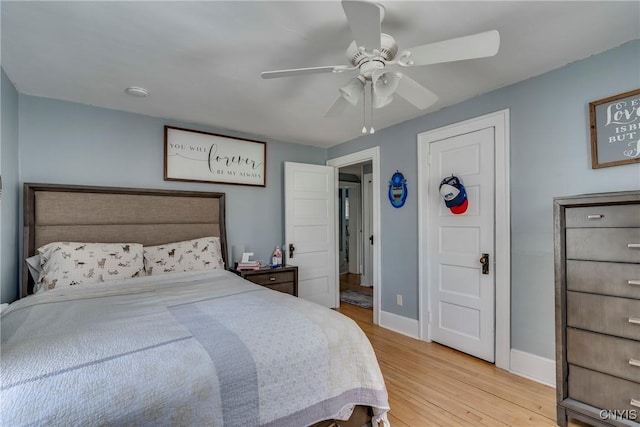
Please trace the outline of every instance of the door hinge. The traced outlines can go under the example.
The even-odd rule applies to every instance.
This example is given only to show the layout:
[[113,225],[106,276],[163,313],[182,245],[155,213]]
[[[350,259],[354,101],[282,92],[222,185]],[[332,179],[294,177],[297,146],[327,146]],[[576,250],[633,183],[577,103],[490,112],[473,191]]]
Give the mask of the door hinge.
[[432,322],[432,315],[431,311],[428,311],[428,323],[431,324]]

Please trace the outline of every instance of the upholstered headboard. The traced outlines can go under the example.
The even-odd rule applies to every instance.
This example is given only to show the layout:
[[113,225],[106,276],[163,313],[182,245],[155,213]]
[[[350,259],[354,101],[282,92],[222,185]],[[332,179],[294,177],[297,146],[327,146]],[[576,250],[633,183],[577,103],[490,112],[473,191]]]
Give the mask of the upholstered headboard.
[[[128,188],[76,186],[24,183],[24,258],[34,255],[39,247],[55,241],[96,242],[114,243],[123,242],[133,242],[145,245],[155,245],[209,236],[220,236],[223,259],[227,265],[227,253],[225,219],[225,193],[166,190],[156,190]],[[22,269],[22,297],[32,293],[34,284],[26,267]]]

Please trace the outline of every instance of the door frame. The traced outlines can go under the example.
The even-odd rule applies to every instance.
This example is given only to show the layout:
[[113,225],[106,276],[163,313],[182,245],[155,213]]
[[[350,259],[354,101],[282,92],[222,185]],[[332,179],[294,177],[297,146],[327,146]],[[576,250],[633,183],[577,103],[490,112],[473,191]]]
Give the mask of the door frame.
[[[381,250],[380,246],[381,226],[380,183],[379,179],[380,175],[380,150],[379,145],[368,149],[335,158],[327,160],[326,165],[334,167],[335,179],[335,198],[338,198],[339,179],[338,172],[339,168],[365,162],[371,161],[372,165],[372,233],[374,237],[373,254],[373,323],[378,324],[381,305],[380,301],[381,291]],[[336,254],[336,285],[338,288],[336,306],[339,306],[339,254]],[[335,209],[336,220],[339,214],[337,209]],[[336,228],[336,240],[338,237],[338,231]]]
[[430,312],[428,271],[429,259],[428,240],[426,236],[428,232],[428,208],[429,168],[428,157],[430,153],[430,143],[483,129],[490,127],[494,127],[495,149],[495,214],[495,245],[494,249],[495,293],[495,366],[506,370],[510,370],[511,290],[510,221],[510,179],[509,149],[510,145],[509,108],[421,133],[417,135],[418,167],[418,218],[419,286],[418,290],[419,306],[419,335],[422,340],[430,342],[429,317]]

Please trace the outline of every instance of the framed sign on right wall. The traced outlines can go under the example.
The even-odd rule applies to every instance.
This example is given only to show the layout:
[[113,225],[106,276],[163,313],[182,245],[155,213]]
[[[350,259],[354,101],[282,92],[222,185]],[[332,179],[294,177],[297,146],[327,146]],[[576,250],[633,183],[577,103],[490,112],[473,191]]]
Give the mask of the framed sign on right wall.
[[591,156],[593,169],[640,162],[640,89],[630,91],[595,101],[589,103],[591,139]]

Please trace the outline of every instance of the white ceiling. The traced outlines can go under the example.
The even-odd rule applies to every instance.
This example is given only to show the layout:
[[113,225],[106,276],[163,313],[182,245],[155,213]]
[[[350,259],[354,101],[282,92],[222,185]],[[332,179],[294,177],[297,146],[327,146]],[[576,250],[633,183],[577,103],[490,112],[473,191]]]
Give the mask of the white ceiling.
[[[290,142],[327,147],[361,136],[362,109],[357,107],[338,118],[322,117],[337,95],[337,89],[355,76],[350,74],[322,74],[267,80],[260,78],[260,71],[316,66],[346,64],[345,50],[353,38],[339,1],[256,2],[232,1],[185,2],[54,2],[2,1],[2,66],[20,93],[76,102],[188,122]],[[386,14],[381,30],[394,36],[400,49],[493,29],[500,31],[501,48],[495,57],[404,69],[405,73],[440,96],[438,103],[422,112],[397,96],[389,106],[374,112],[375,128],[387,127],[557,68],[640,37],[640,2],[480,1],[382,1]],[[148,98],[135,98],[123,93],[127,86],[142,86],[150,91]]]

